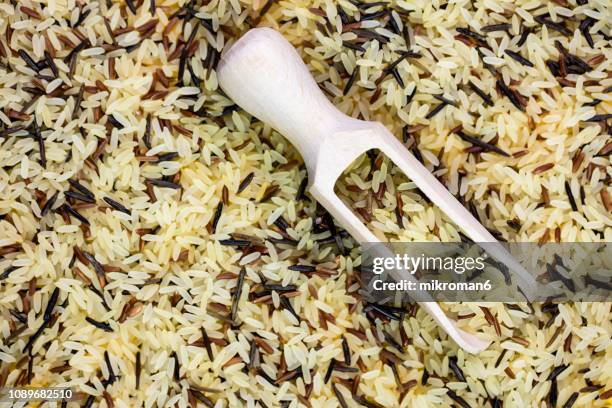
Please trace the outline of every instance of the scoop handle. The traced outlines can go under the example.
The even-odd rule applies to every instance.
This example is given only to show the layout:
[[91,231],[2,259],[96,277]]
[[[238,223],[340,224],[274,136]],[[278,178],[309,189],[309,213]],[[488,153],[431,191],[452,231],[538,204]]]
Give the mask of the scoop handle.
[[317,145],[321,144],[324,138],[334,133],[335,129],[351,127],[357,120],[348,117],[335,108],[322,92],[296,50],[281,34],[270,28],[257,28],[249,31],[244,35],[224,53],[218,68],[219,83],[224,92],[234,101],[245,110],[281,133],[299,150],[307,163],[316,159]]

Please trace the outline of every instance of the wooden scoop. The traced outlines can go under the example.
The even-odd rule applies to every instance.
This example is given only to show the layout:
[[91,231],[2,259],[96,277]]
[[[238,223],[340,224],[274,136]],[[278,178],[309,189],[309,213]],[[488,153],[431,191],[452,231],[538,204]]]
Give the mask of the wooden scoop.
[[[268,124],[285,136],[300,152],[305,162],[309,178],[309,192],[358,242],[376,242],[380,241],[339,198],[334,191],[335,182],[349,164],[369,149],[380,149],[438,206],[475,242],[489,242],[487,252],[519,275],[526,285],[520,285],[523,289],[534,287],[532,278],[494,238],[398,140],[380,123],[364,121],[349,117],[334,107],[321,91],[295,49],[281,34],[270,28],[257,28],[249,31],[241,38],[222,56],[218,69],[218,78],[221,87],[228,96],[246,111]],[[418,303],[427,310],[456,343],[468,352],[476,353],[485,349],[489,343],[459,328],[430,297]],[[406,279],[412,276],[402,276]]]

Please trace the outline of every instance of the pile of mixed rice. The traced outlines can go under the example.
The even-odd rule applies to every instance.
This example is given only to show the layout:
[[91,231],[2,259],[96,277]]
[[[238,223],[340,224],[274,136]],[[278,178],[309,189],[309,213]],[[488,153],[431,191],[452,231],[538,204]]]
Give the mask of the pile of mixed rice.
[[[610,406],[612,399],[611,303],[539,304],[443,304],[463,328],[493,342],[485,352],[472,356],[461,351],[417,304],[400,309],[363,303],[358,293],[359,251],[353,240],[304,192],[307,177],[299,155],[281,136],[240,109],[219,90],[215,70],[221,50],[253,26],[271,26],[282,32],[299,50],[323,90],[341,110],[356,117],[383,122],[500,240],[537,242],[612,241],[611,136],[612,90],[611,4],[609,0],[362,1],[270,0],[155,1],[5,0],[0,3],[0,386],[72,386],[80,398],[67,406],[350,407],[547,407]],[[383,158],[371,155],[358,162],[338,184],[338,190],[381,238],[404,241],[458,241],[459,231]]]

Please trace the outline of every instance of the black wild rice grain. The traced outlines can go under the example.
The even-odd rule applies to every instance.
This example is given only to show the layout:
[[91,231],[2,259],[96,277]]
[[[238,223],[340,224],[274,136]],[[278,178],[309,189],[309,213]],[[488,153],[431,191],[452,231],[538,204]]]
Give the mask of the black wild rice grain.
[[549,59],[545,62],[547,66],[551,72],[555,77],[557,77],[561,76],[560,68],[560,64],[557,62]]
[[[597,391],[603,388],[603,385],[587,385],[587,386],[580,389],[579,392],[582,393],[588,393],[592,392]],[[606,398],[602,398],[603,400],[608,399]]]
[[94,194],[88,189],[80,183],[78,181],[71,179],[67,180],[71,186],[83,194],[89,197],[94,198]]
[[63,208],[71,215],[82,223],[88,226],[90,226],[90,224],[88,220],[72,207],[68,204],[65,204],[61,207]]
[[221,190],[221,201],[223,204],[224,205],[228,205],[229,203],[229,191],[227,190],[227,186],[223,186],[223,187]]
[[301,181],[296,194],[296,200],[299,201],[305,199],[306,197],[305,193],[308,182],[308,177],[306,176]]
[[81,251],[86,260],[87,260],[94,269],[99,276],[104,276],[105,272],[103,267],[95,258],[95,256],[90,253],[85,251]]
[[274,185],[269,186],[265,191],[259,202],[265,202],[272,198],[280,189],[281,188],[277,185],[273,184]]
[[219,203],[216,208],[213,219],[211,227],[211,233],[215,234],[217,226],[222,214],[223,206],[223,202],[219,202]]
[[482,148],[486,151],[491,151],[499,154],[505,157],[509,157],[510,155],[498,147],[489,143],[483,141],[479,138],[465,134],[463,131],[457,131],[456,134],[462,139],[466,141]]
[[210,339],[205,329],[202,326],[201,330],[203,341],[204,346],[206,350],[210,361],[213,361],[214,358]]
[[521,227],[521,223],[516,219],[511,219],[513,220],[509,220],[506,222],[508,226],[509,226],[514,230],[518,232],[519,231]]
[[593,106],[593,107],[598,105],[603,101],[599,99],[595,99],[591,102],[586,103],[583,105],[588,106]]
[[502,94],[506,96],[516,108],[522,111],[525,111],[525,107],[520,99],[517,95],[516,91],[511,89],[506,85],[502,79],[497,79],[496,83]]
[[450,398],[456,402],[463,408],[471,408],[471,407],[463,398],[459,396],[453,390],[449,390],[448,389],[447,394]]
[[482,98],[485,104],[489,106],[493,106],[493,102],[490,96],[481,89],[475,85],[472,81],[469,81],[468,84],[471,89],[478,95]]
[[411,102],[417,91],[416,85],[415,87],[410,95],[408,95],[407,102],[406,101],[406,106],[411,103]]
[[270,385],[274,385],[277,381],[270,377],[260,366],[256,371],[258,375],[265,379]]
[[281,297],[280,300],[281,303],[284,308],[289,311],[291,315],[293,315],[298,322],[301,320],[299,316],[295,311],[289,300],[285,297]]
[[348,41],[344,41],[343,44],[344,47],[351,49],[355,51],[362,52],[362,53],[365,52],[365,48],[358,44],[353,43]]
[[545,25],[550,29],[558,32],[566,36],[572,36],[572,31],[568,29],[565,25],[561,23],[557,23],[551,20],[549,15],[547,13],[542,15],[534,16],[534,20],[543,25]]
[[40,72],[40,69],[36,63],[25,50],[19,50],[18,53],[21,59],[25,62],[28,67],[36,72]]
[[4,137],[8,136],[13,133],[15,133],[24,129],[25,128],[23,125],[19,125],[17,126],[16,126],[4,129],[1,131],[0,132],[0,136]]
[[355,28],[351,30],[351,31],[359,37],[363,39],[370,40],[378,40],[381,44],[385,44],[389,42],[388,38],[372,30],[367,29],[363,28]]
[[404,125],[402,129],[402,141],[405,145],[407,143],[410,138],[410,135],[408,131],[408,125]]
[[260,362],[259,350],[257,346],[257,343],[253,340],[252,339],[250,343],[249,358],[249,369],[252,370],[258,368],[259,368]]
[[237,194],[241,193],[242,192],[249,186],[252,181],[254,177],[254,172],[250,172],[241,182],[239,185],[237,192]]
[[271,237],[267,237],[266,240],[273,243],[274,244],[283,244],[292,246],[296,246],[298,243],[299,242],[289,239],[284,239],[286,238],[279,239]]
[[71,80],[74,76],[74,72],[75,73],[78,54],[70,54],[70,59],[68,60],[69,70],[68,76]]
[[30,384],[32,379],[33,373],[33,367],[34,357],[32,354],[31,348],[29,351],[28,365],[27,370],[27,377],[26,375],[27,380],[27,384]]
[[568,181],[565,181],[564,185],[566,194],[567,194],[571,207],[573,211],[578,211],[578,210],[575,198],[571,190],[571,189],[570,185]]
[[213,408],[215,405],[212,400],[211,400],[205,396],[202,392],[193,388],[188,389],[198,401],[202,402],[205,406],[209,408]]
[[108,370],[109,376],[107,381],[108,385],[112,385],[116,380],[116,376],[113,370],[110,360],[109,354],[107,350],[105,350],[104,353],[104,359]]
[[[394,19],[390,10],[388,13],[389,18],[388,19],[388,25],[390,25],[391,29],[395,34],[399,35],[403,35],[402,29],[399,26],[395,18]],[[409,37],[407,40],[405,35],[404,38],[406,45],[409,45]]]
[[557,402],[558,398],[558,385],[556,379],[553,379],[552,381],[550,390],[548,396],[548,402],[552,407],[556,407]]
[[141,353],[139,350],[136,355],[135,370],[135,387],[138,391],[140,385],[141,369],[142,369],[141,362]]
[[226,239],[225,240],[221,240],[218,242],[222,245],[226,246],[247,247],[251,245],[251,241],[246,240]]
[[146,124],[145,131],[143,139],[143,141],[145,145],[148,149],[151,149],[151,143],[150,139],[151,135],[151,114],[148,114],[146,118]]
[[45,329],[49,326],[54,319],[51,317],[47,319],[43,319],[43,321],[41,325],[34,334],[30,337],[23,350],[25,352],[26,350],[30,350],[36,341],[41,335]]
[[343,90],[343,95],[347,95],[352,87],[357,77],[358,73],[358,69],[356,68],[354,68],[352,73],[349,78]]
[[579,74],[583,74],[592,70],[592,67],[588,63],[577,56],[568,52],[563,46],[560,41],[556,40],[555,45],[561,57],[559,61],[560,67],[564,65],[568,73]]
[[187,69],[190,75],[191,80],[193,84],[197,87],[200,87],[201,83],[201,81],[197,76],[194,71],[191,63],[188,63],[187,65]]
[[296,265],[292,265],[288,267],[289,270],[294,271],[305,273],[311,273],[316,271],[316,267],[309,265],[302,265],[298,264]]
[[33,121],[34,132],[34,136],[36,139],[38,144],[39,150],[40,159],[40,163],[43,168],[46,168],[46,152],[43,138],[39,127],[35,118]]
[[349,17],[346,12],[341,6],[337,6],[337,12],[341,19],[343,25],[345,25],[349,23]]
[[481,28],[481,31],[487,33],[499,31],[507,31],[511,29],[512,25],[508,23],[502,23],[498,24],[488,25]]
[[430,375],[426,368],[424,368],[423,373],[421,379],[421,384],[423,385],[427,384]]
[[522,30],[521,35],[518,42],[517,41],[517,46],[520,47],[525,43],[528,37],[531,32],[531,29],[529,28],[523,27],[523,32]]
[[458,104],[455,102],[446,98],[442,95],[433,95],[434,98],[444,103],[451,105],[455,107],[458,107]]
[[365,306],[364,311],[366,313],[371,310],[372,310],[392,320],[402,320],[401,311],[399,311],[395,308],[389,307],[390,306],[381,305],[373,303],[369,303]]
[[118,129],[123,129],[124,126],[123,126],[112,114],[107,116],[109,124],[110,123],[114,127]]
[[394,337],[389,333],[387,331],[383,330],[383,334],[386,342],[394,348],[401,353],[404,353],[405,351],[404,347],[396,341]]
[[63,60],[66,63],[72,63],[76,62],[76,58],[79,52],[86,48],[89,44],[89,43],[88,39],[84,40],[75,47],[70,52]]
[[348,408],[348,405],[345,400],[340,391],[339,391],[334,383],[332,383],[331,386],[334,393],[334,394],[338,400],[339,404],[340,404],[341,408]]
[[343,335],[342,337],[342,346],[344,361],[346,365],[350,365],[351,363],[351,355],[348,343],[345,337]]
[[578,394],[577,392],[573,392],[569,397],[563,406],[563,408],[572,408],[572,407],[578,398]]
[[[19,328],[15,329],[4,341],[6,346],[10,347],[13,340],[17,338],[27,329],[27,325],[24,325]],[[0,378],[0,385],[2,382],[2,378]]]
[[111,309],[107,303],[102,293],[92,284],[87,287],[102,300],[101,301],[101,302],[104,307],[107,311],[110,311]]
[[512,58],[523,65],[530,67],[534,67],[533,63],[521,56],[521,54],[510,50],[506,50],[505,53]]
[[147,183],[157,187],[175,189],[180,189],[181,187],[179,184],[162,179],[156,179],[148,178],[144,180]]
[[449,360],[449,366],[453,372],[458,381],[462,382],[466,382],[466,379],[460,367],[458,366],[457,361],[457,357],[450,357]]
[[355,394],[352,399],[361,405],[366,407],[367,408],[384,408],[383,406],[377,403],[371,401],[362,396]]
[[91,10],[87,10],[84,12],[81,11],[77,20],[73,26],[72,27],[74,28],[79,27],[91,12]]
[[168,152],[170,153],[165,153],[161,155],[158,156],[157,162],[171,161],[172,160],[177,157],[178,157],[178,152]]
[[126,0],[126,2],[127,6],[132,13],[132,14],[136,15],[137,14],[137,10],[135,5],[133,1],[134,0]]
[[238,308],[243,289],[246,272],[246,268],[243,267],[240,271],[239,275],[238,275],[236,291],[234,292],[233,297],[231,309],[231,320],[235,322],[237,316]]
[[482,35],[467,28],[463,28],[459,27],[460,28],[456,28],[456,31],[463,35],[464,35],[473,39],[477,41],[478,42],[486,44],[486,37]]
[[612,119],[612,114],[597,114],[599,115],[595,115],[590,118],[585,120],[585,122],[599,122],[606,121],[610,119]]
[[183,85],[183,78],[186,64],[187,54],[187,50],[185,46],[180,53],[179,65],[178,74],[177,73],[178,82],[177,86],[182,87]]
[[95,397],[92,395],[90,395],[87,399],[85,405],[84,403],[83,408],[91,408],[95,400]]
[[57,78],[59,74],[57,66],[54,61],[51,55],[46,51],[44,51],[45,60],[48,67],[50,68],[53,73],[53,75]]
[[336,362],[335,358],[332,358],[330,362],[324,378],[324,382],[326,385],[329,381],[335,368]]
[[564,371],[569,367],[569,364],[565,364],[567,365],[561,365],[554,368],[549,375],[546,380],[549,381],[556,380],[557,377]]
[[400,53],[400,57],[399,57],[388,65],[385,69],[384,71],[386,72],[390,72],[396,68],[401,62],[407,58],[411,57],[416,58],[420,58],[421,56],[420,54],[412,51],[405,51]]
[[259,14],[259,17],[261,17],[265,15],[270,9],[276,0],[268,0],[262,8]]
[[69,191],[65,191],[64,194],[66,198],[70,198],[71,199],[88,203],[95,203],[95,199],[91,196],[85,195],[79,192]]
[[59,296],[59,288],[56,287],[52,293],[45,310],[43,319],[46,320],[50,320],[53,310],[55,307],[57,303]]
[[154,0],[150,0],[149,9],[151,16],[155,16],[156,5],[156,1]]
[[17,311],[18,310],[11,309],[9,312],[16,320],[23,324],[27,324],[27,317],[25,316],[26,315]]
[[173,377],[176,382],[179,382],[180,380],[180,365],[176,351],[173,351],[172,354],[172,358],[174,359],[175,363],[173,373]]
[[580,22],[579,29],[580,31],[591,48],[594,48],[594,42],[592,37],[590,33],[590,29],[593,24],[596,23],[594,19],[590,17],[586,17],[585,19]]
[[499,77],[501,76],[497,70],[493,66],[489,64],[484,61],[485,56],[480,47],[477,47],[476,49],[479,56],[482,61],[484,67],[495,77]]
[[106,332],[113,332],[112,328],[108,323],[104,322],[100,322],[93,319],[89,317],[86,317],[86,321],[88,322],[97,328],[98,328]]
[[274,221],[274,225],[284,232],[286,232],[286,231],[289,226],[288,222],[281,216],[280,216]]
[[52,208],[56,201],[59,194],[59,192],[56,192],[46,201],[41,210],[41,217],[44,217]]
[[127,208],[121,204],[114,200],[108,197],[104,197],[104,201],[108,204],[114,209],[121,212],[125,213],[129,215],[131,214],[131,211]]
[[84,86],[82,85],[79,90],[79,92],[75,101],[75,103],[72,114],[72,119],[75,119],[78,112],[81,107],[81,103],[83,98],[84,92]]
[[448,105],[446,102],[444,102],[439,104],[435,107],[426,115],[426,119],[430,119],[432,118],[440,112],[444,107]]
[[397,69],[395,68],[391,70],[391,72],[394,78],[401,88],[404,89],[405,87],[405,85]]
[[365,14],[362,15],[361,20],[361,21],[368,20],[373,20],[387,15],[388,14],[388,10],[383,9],[383,10]]

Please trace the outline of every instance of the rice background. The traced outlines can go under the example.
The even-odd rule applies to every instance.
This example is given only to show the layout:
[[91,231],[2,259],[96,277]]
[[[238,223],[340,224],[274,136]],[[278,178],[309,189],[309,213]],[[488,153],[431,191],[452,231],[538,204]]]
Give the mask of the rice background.
[[[610,1],[399,1],[377,3],[301,1],[243,1],[117,3],[60,1],[0,2],[0,385],[73,386],[84,398],[67,406],[285,406],[482,407],[611,406],[612,388],[610,303],[540,304],[444,304],[462,327],[494,341],[481,355],[465,355],[417,306],[408,306],[404,320],[362,303],[357,292],[359,257],[354,241],[329,227],[332,221],[302,192],[306,175],[299,156],[282,137],[235,106],[219,91],[214,70],[221,50],[252,26],[271,26],[282,32],[299,50],[321,87],[340,109],[356,117],[381,121],[410,147],[424,162],[501,240],[539,242],[612,241],[610,95],[611,15]],[[336,187],[381,238],[404,241],[461,239],[456,227],[417,193],[412,184],[385,160],[363,156]],[[564,52],[578,56],[590,69],[579,74],[564,66]],[[500,148],[507,156],[459,138],[459,131]],[[517,51],[534,66],[523,65],[504,51]],[[497,84],[499,79],[510,89],[519,106]],[[490,96],[489,107],[469,83]],[[548,12],[545,25],[533,18]],[[526,27],[532,32],[519,44]],[[405,50],[415,52],[397,62]]]

